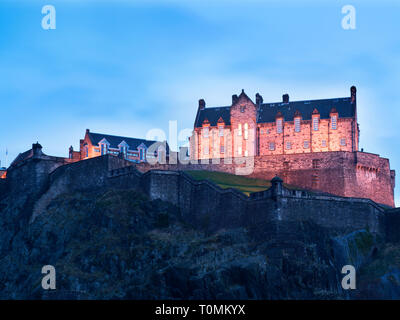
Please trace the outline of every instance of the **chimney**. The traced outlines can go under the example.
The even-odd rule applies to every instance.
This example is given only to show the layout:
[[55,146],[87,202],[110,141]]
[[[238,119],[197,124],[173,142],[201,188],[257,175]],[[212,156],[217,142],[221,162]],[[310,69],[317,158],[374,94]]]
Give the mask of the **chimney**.
[[283,103],[289,103],[289,95],[288,94],[284,94],[282,97]]
[[34,144],[32,144],[32,148],[33,156],[34,158],[39,157],[42,155],[42,147],[38,142]]
[[351,89],[351,103],[355,103],[356,101],[356,91],[357,91],[355,86],[352,86]]
[[258,93],[256,93],[256,104],[259,105],[263,103],[263,97]]
[[91,131],[88,129],[86,129],[86,133],[89,133]]
[[235,104],[238,100],[238,96],[235,94],[233,95],[232,96],[232,105]]
[[202,110],[205,109],[206,104],[204,99],[200,99],[199,101],[199,105],[198,108]]

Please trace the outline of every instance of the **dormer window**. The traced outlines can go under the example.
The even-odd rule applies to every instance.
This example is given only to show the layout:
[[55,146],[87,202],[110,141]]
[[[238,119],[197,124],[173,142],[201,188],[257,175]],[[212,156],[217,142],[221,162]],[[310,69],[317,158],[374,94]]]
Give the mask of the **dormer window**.
[[331,126],[332,130],[336,130],[337,128],[337,117],[336,115],[332,115],[331,118]]
[[108,150],[107,144],[102,144],[100,145],[101,147],[101,155],[103,155],[107,154]]
[[144,161],[145,157],[145,150],[144,148],[140,148],[139,151],[139,157],[140,161]]
[[298,117],[297,116],[294,120],[295,128],[295,132],[300,132],[300,118]]
[[313,129],[314,131],[318,131],[319,129],[319,118],[317,117],[313,117]]
[[277,133],[282,133],[283,129],[283,120],[281,119],[277,119],[276,121]]

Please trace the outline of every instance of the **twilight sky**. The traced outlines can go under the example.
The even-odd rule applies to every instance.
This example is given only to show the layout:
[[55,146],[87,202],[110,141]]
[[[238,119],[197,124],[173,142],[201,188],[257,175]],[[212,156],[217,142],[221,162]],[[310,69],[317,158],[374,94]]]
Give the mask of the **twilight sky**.
[[[243,88],[252,99],[257,91],[262,94],[266,103],[280,101],[283,93],[289,93],[291,100],[304,100],[350,96],[350,85],[357,85],[358,112],[361,134],[360,146],[366,151],[379,154],[390,159],[392,168],[397,170],[400,177],[400,55],[400,3],[395,1],[290,1],[186,0],[100,1],[54,0],[38,1],[0,0],[0,100],[1,112],[0,139],[0,158],[2,166],[8,165],[17,154],[30,148],[33,142],[40,141],[46,154],[66,156],[70,145],[77,149],[87,127],[96,132],[145,138],[148,131],[155,128],[164,130],[168,139],[169,121],[177,121],[178,129],[192,128],[199,98],[204,98],[208,106],[230,105],[232,94],[237,93]],[[56,9],[56,30],[42,30],[42,6],[52,4]],[[353,5],[356,10],[356,30],[344,30],[341,25],[343,5]],[[400,178],[396,178],[396,205],[400,206]]]

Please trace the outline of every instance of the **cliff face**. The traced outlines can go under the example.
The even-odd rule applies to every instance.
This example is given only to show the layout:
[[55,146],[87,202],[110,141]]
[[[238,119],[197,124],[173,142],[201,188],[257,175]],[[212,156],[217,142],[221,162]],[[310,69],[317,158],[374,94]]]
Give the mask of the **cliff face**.
[[[7,299],[110,299],[336,299],[359,298],[400,298],[399,286],[400,272],[400,247],[386,243],[379,237],[365,229],[348,234],[336,234],[307,220],[300,222],[273,222],[262,233],[258,228],[244,227],[223,229],[213,232],[208,231],[200,225],[193,225],[181,219],[179,209],[171,204],[158,200],[150,200],[145,194],[132,190],[117,190],[96,188],[91,191],[67,193],[58,196],[31,222],[34,200],[22,195],[10,195],[2,199],[0,207],[0,299]],[[343,275],[339,272],[344,264],[353,264],[357,269],[357,289],[351,292],[340,289]],[[41,288],[42,266],[51,264],[55,267],[57,276],[56,290],[49,292]]]

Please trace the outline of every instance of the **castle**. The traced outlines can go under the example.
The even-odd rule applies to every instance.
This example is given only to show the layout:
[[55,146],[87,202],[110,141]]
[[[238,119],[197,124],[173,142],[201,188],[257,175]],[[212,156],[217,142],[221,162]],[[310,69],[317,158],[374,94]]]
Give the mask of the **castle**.
[[7,172],[1,172],[3,179],[28,160],[37,156],[37,152],[52,163],[51,171],[60,166],[106,155],[114,155],[137,167],[140,171],[159,170],[201,170],[220,171],[270,180],[278,175],[288,184],[302,189],[323,192],[338,196],[370,199],[379,204],[394,207],[395,171],[390,169],[389,160],[376,154],[359,151],[359,126],[357,122],[357,108],[356,89],[353,85],[350,97],[307,101],[289,101],[289,95],[283,95],[283,101],[278,103],[264,103],[261,94],[256,94],[255,104],[243,91],[239,96],[233,94],[231,106],[207,108],[203,99],[199,100],[199,104],[190,141],[190,160],[183,161],[176,152],[170,152],[168,143],[91,132],[87,128],[84,139],[80,139],[80,151],[75,151],[70,146],[68,158],[49,157],[38,151],[39,147],[34,145],[32,149],[20,154],[13,162]]
[[[255,103],[242,91],[239,96],[233,94],[231,106],[227,106],[207,108],[204,100],[200,99],[194,125],[193,135],[190,139],[191,160],[203,162],[207,160],[214,162],[214,170],[226,172],[226,167],[221,162],[232,163],[232,159],[251,159],[252,170],[248,172],[250,176],[267,179],[272,179],[277,173],[287,183],[307,189],[325,191],[339,196],[368,198],[383,204],[394,206],[395,171],[390,169],[389,160],[378,155],[359,151],[359,126],[357,122],[357,110],[356,87],[352,86],[350,92],[350,97],[303,101],[289,101],[289,94],[284,94],[281,103],[264,103],[261,95],[256,93]],[[234,161],[233,165],[239,161]]]

